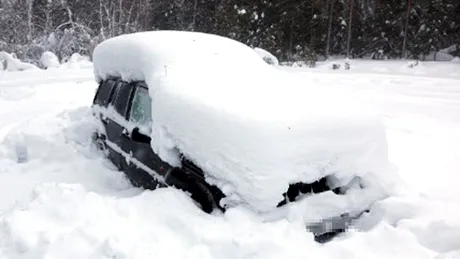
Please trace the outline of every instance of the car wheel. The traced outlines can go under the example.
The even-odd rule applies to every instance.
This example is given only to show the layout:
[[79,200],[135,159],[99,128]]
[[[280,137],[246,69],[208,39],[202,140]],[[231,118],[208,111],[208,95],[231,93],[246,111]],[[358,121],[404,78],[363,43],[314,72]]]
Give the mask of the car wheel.
[[106,157],[108,156],[108,152],[109,152],[106,145],[104,138],[97,133],[94,133],[93,138],[94,143],[98,151],[100,152]]
[[199,204],[201,208],[204,212],[209,213],[213,212],[214,210],[215,209],[220,207],[216,201],[212,192],[206,186],[201,183],[197,182],[193,183],[190,189],[193,189],[191,197]]
[[175,168],[167,174],[166,180],[167,184],[174,187],[182,190],[191,194],[191,198],[195,201],[204,212],[209,213],[213,212],[217,208],[221,209],[218,202],[218,198],[214,194],[208,186],[203,180],[192,174],[188,174],[179,168]]

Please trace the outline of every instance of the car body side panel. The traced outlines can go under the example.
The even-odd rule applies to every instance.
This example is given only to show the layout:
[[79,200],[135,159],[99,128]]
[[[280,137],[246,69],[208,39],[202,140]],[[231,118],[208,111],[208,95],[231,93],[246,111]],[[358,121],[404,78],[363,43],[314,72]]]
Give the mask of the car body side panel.
[[110,161],[116,166],[120,169],[120,162],[121,158],[120,154],[109,145],[106,144],[115,140],[117,133],[116,133],[118,128],[116,124],[106,113],[102,112],[102,110],[106,109],[114,97],[116,93],[119,86],[118,82],[114,80],[105,80],[99,85],[98,90],[93,101],[93,113],[101,122],[103,126],[103,132],[97,132],[97,137],[104,141],[106,145],[108,151],[107,155]]
[[[123,128],[109,113],[106,114],[102,114],[102,120],[105,125],[106,133],[105,131],[107,145],[110,149],[110,155],[109,159],[122,171],[126,164],[123,160],[122,153],[121,155],[113,145],[120,147],[122,143],[121,139]],[[113,108],[114,102],[117,99],[121,89],[124,85],[119,81],[112,97],[107,107],[109,109]]]
[[[143,142],[135,141],[131,138],[127,138],[125,137],[123,141],[123,148],[126,153],[130,155],[130,159],[134,159],[144,165],[150,169],[155,173],[152,178],[152,172],[147,172],[139,167],[138,163],[130,163],[127,169],[127,173],[129,176],[139,180],[147,187],[153,189],[157,187],[157,182],[163,182],[163,178],[165,174],[171,167],[170,165],[160,159],[153,151],[149,142]],[[132,106],[132,102],[133,96],[131,96],[129,103],[129,107],[127,111],[127,118],[129,121],[129,114]],[[148,89],[140,83],[136,83],[134,87],[142,87]],[[161,176],[156,178],[156,175]],[[154,179],[159,178],[161,179]]]

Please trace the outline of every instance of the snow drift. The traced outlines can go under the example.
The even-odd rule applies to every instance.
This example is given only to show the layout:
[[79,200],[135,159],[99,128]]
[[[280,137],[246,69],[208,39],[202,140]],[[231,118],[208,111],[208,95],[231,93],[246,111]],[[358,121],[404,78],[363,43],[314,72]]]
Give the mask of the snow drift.
[[20,71],[32,69],[37,69],[37,67],[31,64],[24,62],[23,62],[18,59],[12,54],[2,51],[0,51],[0,65],[3,69],[3,61],[5,64],[5,70],[10,71]]
[[[312,234],[305,231],[300,223],[286,218],[273,222],[264,222],[260,216],[241,206],[227,210],[225,214],[209,215],[200,211],[186,194],[172,188],[153,191],[132,188],[121,172],[111,169],[110,163],[90,149],[91,111],[88,106],[94,95],[96,85],[91,77],[91,71],[78,69],[39,70],[2,73],[0,85],[0,239],[0,259],[37,258],[56,259],[147,258],[227,259],[242,258],[263,259],[272,258],[415,259],[460,259],[460,191],[458,184],[460,163],[460,110],[459,65],[448,62],[425,63],[426,77],[413,76],[412,71],[402,72],[408,61],[355,61],[356,69],[348,71],[340,70],[331,71],[326,66],[313,69],[285,68],[293,76],[302,77],[297,82],[306,87],[316,87],[320,90],[336,85],[335,93],[343,91],[345,97],[354,92],[363,95],[374,102],[381,102],[388,134],[390,160],[398,165],[401,174],[410,189],[409,195],[387,199],[376,204],[362,222],[328,244],[321,245],[314,242]],[[15,150],[18,145],[27,145],[29,160],[18,164]],[[384,67],[388,72],[371,73],[374,67]]]
[[[164,160],[174,165],[179,165],[179,153],[183,153],[202,168],[207,174],[207,180],[219,186],[227,196],[227,202],[233,204],[243,202],[259,212],[270,211],[281,201],[290,184],[301,182],[311,183],[325,176],[333,175],[339,185],[344,185],[355,176],[367,177],[365,183],[367,188],[354,197],[368,205],[374,200],[383,196],[391,181],[384,181],[378,177],[389,173],[384,127],[372,113],[360,106],[360,100],[351,94],[347,95],[327,87],[307,86],[298,83],[281,71],[265,63],[254,50],[241,43],[223,37],[198,33],[165,31],[130,34],[110,39],[97,46],[94,52],[94,69],[97,82],[115,76],[127,80],[146,80],[152,100],[152,115],[154,123],[151,133],[153,150]],[[322,201],[327,204],[331,202],[330,196]],[[361,203],[349,200],[344,202]]]

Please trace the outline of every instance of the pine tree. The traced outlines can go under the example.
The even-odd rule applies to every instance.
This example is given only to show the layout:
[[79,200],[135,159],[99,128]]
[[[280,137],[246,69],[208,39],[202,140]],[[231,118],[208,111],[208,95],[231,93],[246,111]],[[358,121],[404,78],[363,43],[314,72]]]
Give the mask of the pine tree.
[[397,57],[401,56],[402,45],[404,33],[404,22],[403,18],[405,13],[405,6],[401,4],[401,2],[397,0],[390,0],[388,1],[380,1],[383,3],[377,4],[375,16],[372,20],[373,25],[370,32],[371,46],[374,54],[381,53],[388,57]]
[[443,43],[448,41],[448,32],[450,25],[451,21],[449,16],[449,10],[453,10],[454,5],[444,0],[431,0],[428,5],[425,11],[424,18],[425,16],[425,22],[424,22],[426,34],[427,41],[424,47],[424,54],[428,54],[431,51],[435,53],[443,47]]

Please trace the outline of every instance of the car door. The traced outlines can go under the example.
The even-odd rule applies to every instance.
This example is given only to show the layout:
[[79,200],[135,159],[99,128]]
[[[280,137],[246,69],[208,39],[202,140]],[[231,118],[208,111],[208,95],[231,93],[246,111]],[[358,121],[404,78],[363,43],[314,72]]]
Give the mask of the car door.
[[104,121],[106,129],[106,143],[107,147],[114,151],[117,154],[112,156],[111,160],[119,169],[124,171],[126,169],[127,165],[125,158],[125,153],[123,149],[124,140],[123,133],[127,123],[126,116],[127,111],[128,103],[130,99],[132,92],[133,85],[122,81],[118,81],[115,90],[113,97],[107,107],[105,112],[105,116]]
[[171,167],[170,165],[162,161],[152,150],[150,142],[150,137],[152,123],[151,106],[152,101],[149,95],[147,86],[142,82],[135,85],[131,102],[127,118],[129,122],[134,128],[125,138],[126,144],[123,146],[127,148],[126,152],[129,154],[128,175],[138,182],[141,186],[152,189],[156,188],[158,183],[163,185],[163,176]]
[[120,166],[120,161],[121,157],[119,153],[112,147],[115,145],[110,145],[114,140],[118,134],[118,126],[111,117],[111,114],[108,110],[109,105],[113,102],[114,96],[115,96],[119,86],[121,84],[119,81],[112,79],[108,79],[101,82],[99,86],[93,101],[93,107],[92,105],[93,114],[97,119],[101,121],[103,129],[97,129],[97,137],[104,141],[106,147],[108,152],[107,155],[110,161],[118,167]]

